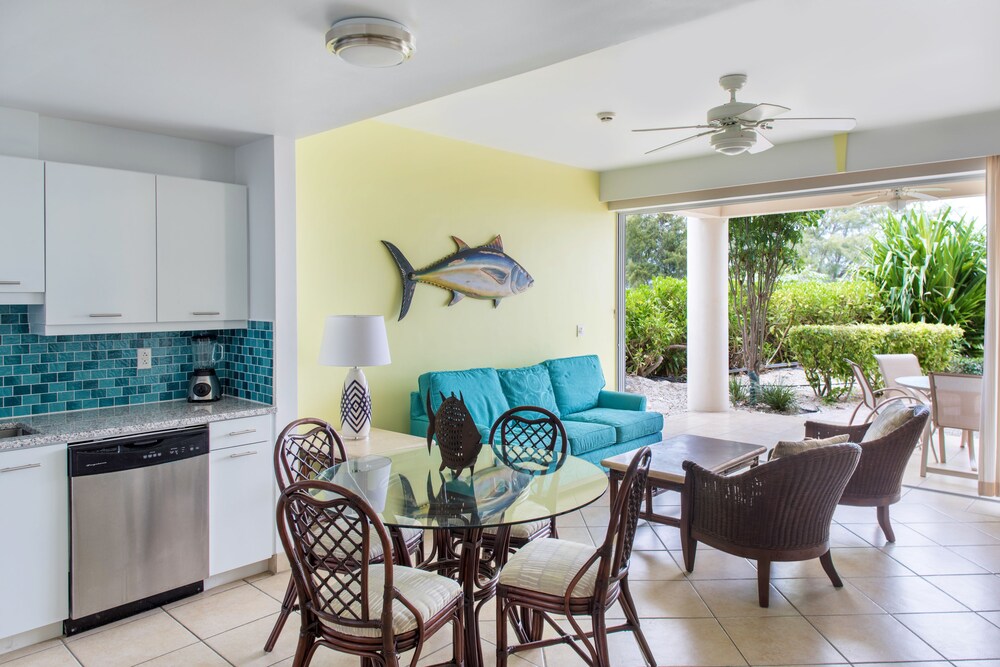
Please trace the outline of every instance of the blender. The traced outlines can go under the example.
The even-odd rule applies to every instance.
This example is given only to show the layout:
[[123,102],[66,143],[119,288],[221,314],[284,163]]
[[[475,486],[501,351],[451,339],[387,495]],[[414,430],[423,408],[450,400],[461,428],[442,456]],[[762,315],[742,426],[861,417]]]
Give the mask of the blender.
[[192,336],[192,344],[195,367],[189,376],[188,402],[205,402],[218,401],[222,396],[221,384],[215,370],[217,365],[222,361],[224,354],[223,346],[217,342],[217,336],[210,334]]

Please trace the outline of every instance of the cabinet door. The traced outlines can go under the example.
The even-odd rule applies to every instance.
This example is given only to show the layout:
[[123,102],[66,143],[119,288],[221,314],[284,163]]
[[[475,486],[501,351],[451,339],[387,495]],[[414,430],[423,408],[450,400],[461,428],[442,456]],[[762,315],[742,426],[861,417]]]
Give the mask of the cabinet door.
[[46,324],[85,324],[150,323],[156,320],[156,261],[155,176],[148,174],[68,164],[46,163]]
[[0,293],[43,292],[45,288],[44,253],[44,162],[37,160],[0,156],[0,239],[3,239],[4,253],[3,260],[0,264]]
[[157,319],[161,322],[189,322],[220,320],[246,320],[248,316],[247,259],[247,194],[244,186],[182,178],[157,176],[157,224],[158,294]]
[[269,444],[264,441],[210,452],[210,576],[267,559],[273,555],[273,537],[275,521],[274,487]]
[[61,621],[68,616],[68,489],[66,444],[0,452],[0,545],[0,638],[9,636]]

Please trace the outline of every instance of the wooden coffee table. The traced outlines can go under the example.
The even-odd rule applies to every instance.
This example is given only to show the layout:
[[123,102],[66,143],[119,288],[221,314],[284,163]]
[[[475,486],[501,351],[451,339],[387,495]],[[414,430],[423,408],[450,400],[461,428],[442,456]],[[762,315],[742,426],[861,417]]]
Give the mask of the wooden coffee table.
[[[760,456],[767,451],[767,447],[748,443],[706,437],[690,434],[680,434],[668,438],[661,443],[651,446],[652,458],[646,490],[645,509],[640,512],[640,518],[677,527],[681,524],[679,518],[654,513],[652,503],[653,496],[664,491],[682,491],[686,474],[681,466],[687,459],[713,472],[724,474],[757,464]],[[611,504],[613,504],[621,481],[634,455],[634,451],[621,454],[602,460],[601,464],[610,469]]]

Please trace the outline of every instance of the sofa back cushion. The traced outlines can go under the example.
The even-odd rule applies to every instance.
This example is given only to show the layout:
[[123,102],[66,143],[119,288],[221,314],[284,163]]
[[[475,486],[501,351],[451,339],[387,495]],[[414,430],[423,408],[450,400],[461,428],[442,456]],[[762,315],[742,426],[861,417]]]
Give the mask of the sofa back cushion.
[[557,405],[562,414],[580,412],[597,406],[599,392],[606,384],[598,357],[594,355],[553,359],[543,362],[548,370]]
[[498,369],[497,372],[502,389],[508,403],[511,407],[522,406],[536,406],[548,410],[557,416],[560,416],[548,370],[544,365],[538,364],[533,366],[511,369]]
[[474,421],[478,426],[489,428],[499,416],[510,407],[502,390],[496,370],[492,368],[478,368],[458,371],[441,371],[422,374],[418,380],[421,400],[425,402],[429,391],[432,410],[436,412],[442,403],[441,393],[447,398],[452,393],[463,398]]

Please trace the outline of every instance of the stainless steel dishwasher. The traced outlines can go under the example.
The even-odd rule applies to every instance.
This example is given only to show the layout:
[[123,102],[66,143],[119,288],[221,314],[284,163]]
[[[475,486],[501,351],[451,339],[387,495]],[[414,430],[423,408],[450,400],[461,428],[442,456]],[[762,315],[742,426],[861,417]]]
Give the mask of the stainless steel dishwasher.
[[71,445],[69,451],[70,514],[71,518],[70,616],[63,626],[67,636],[201,591],[209,570],[208,428],[203,426]]

